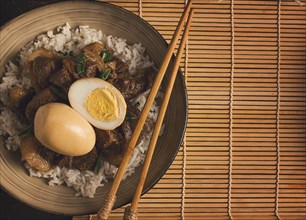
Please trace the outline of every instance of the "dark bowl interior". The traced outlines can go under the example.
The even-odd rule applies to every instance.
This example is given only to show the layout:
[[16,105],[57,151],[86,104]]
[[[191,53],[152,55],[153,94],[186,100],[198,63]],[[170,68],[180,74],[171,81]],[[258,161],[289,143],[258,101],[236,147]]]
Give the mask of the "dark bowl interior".
[[[103,33],[120,37],[127,39],[131,43],[141,42],[147,50],[147,52],[156,65],[160,66],[167,50],[168,46],[163,38],[155,29],[142,19],[130,12],[121,8],[107,3],[97,2],[88,2],[76,1],[74,2],[65,2],[48,5],[31,11],[20,16],[1,27],[1,41],[0,45],[1,51],[0,64],[1,76],[4,71],[4,66],[9,60],[13,60],[20,49],[38,35],[44,33],[49,30],[53,30],[58,26],[63,25],[67,22],[73,27],[80,25],[88,25],[92,28],[100,29]],[[45,180],[37,178],[29,177],[28,173],[21,163],[19,153],[8,151],[4,146],[3,141],[0,142],[1,156],[1,186],[9,193],[19,200],[29,205],[44,211],[61,214],[74,215],[78,215],[96,213],[100,206],[106,193],[111,186],[111,182],[102,187],[98,188],[96,195],[93,199],[74,196],[74,191],[66,186],[59,186],[51,187],[47,185]],[[187,111],[186,90],[183,78],[180,70],[174,86],[174,87],[164,122],[165,126],[164,134],[159,138],[144,188],[144,192],[148,191],[163,175],[167,170],[173,161],[179,149],[185,129],[187,118]],[[117,199],[114,207],[119,207],[130,202],[132,199],[141,169],[139,166],[135,173],[122,182],[117,194]],[[170,72],[168,71],[165,78],[166,82]]]

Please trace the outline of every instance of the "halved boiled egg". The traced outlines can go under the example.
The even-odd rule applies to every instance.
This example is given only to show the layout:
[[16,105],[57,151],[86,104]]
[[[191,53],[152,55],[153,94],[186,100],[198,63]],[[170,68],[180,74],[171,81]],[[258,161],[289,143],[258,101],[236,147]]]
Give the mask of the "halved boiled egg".
[[84,78],[74,82],[71,86],[69,90],[68,95],[70,105],[90,123],[95,127],[105,130],[112,130],[121,125],[125,118],[126,112],[126,103],[120,91],[111,84],[101,79],[97,78]]
[[88,121],[84,118],[68,105],[61,103],[49,103],[40,107],[37,111],[35,115],[34,124],[34,133],[39,142],[48,148],[58,153],[70,156],[80,156],[86,154],[92,150],[94,146],[96,141],[96,137],[95,132],[93,128]]

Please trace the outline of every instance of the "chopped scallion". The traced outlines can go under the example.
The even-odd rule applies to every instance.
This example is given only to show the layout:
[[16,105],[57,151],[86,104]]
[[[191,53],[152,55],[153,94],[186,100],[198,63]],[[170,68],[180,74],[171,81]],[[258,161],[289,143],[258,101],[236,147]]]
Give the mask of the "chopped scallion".
[[131,121],[133,121],[137,119],[139,117],[131,115],[126,115],[125,119]]
[[108,52],[103,52],[101,56],[104,62],[109,62],[111,59],[111,54]]
[[57,51],[57,54],[60,56],[62,56],[67,57],[65,56],[70,56],[70,52],[67,52]]
[[85,63],[87,61],[87,57],[84,55],[78,55],[73,58],[79,63]]
[[79,75],[84,76],[85,70],[86,68],[84,64],[80,64],[80,62],[77,66],[77,71]]
[[30,96],[32,96],[36,95],[35,89],[32,87],[31,88],[30,86],[29,91]]
[[109,69],[104,70],[104,72],[102,73],[100,78],[104,80],[107,80],[109,76],[112,71],[112,70],[108,68]]
[[20,136],[22,136],[26,134],[30,133],[31,129],[32,129],[32,125],[29,125],[25,127],[20,130],[18,134]]
[[97,160],[94,171],[96,173],[98,173],[101,169],[104,163],[104,159],[101,153],[99,157]]
[[67,96],[66,95],[61,89],[56,86],[51,86],[51,88],[50,88],[53,93],[64,100],[67,100]]

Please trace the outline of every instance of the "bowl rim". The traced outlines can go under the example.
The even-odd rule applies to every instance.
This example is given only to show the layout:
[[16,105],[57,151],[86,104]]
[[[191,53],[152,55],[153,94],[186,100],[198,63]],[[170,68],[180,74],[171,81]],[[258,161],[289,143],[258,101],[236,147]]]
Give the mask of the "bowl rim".
[[[0,32],[11,24],[16,22],[26,16],[36,11],[49,8],[58,7],[62,5],[67,5],[72,4],[70,5],[81,3],[91,5],[108,5],[115,8],[125,13],[129,13],[132,17],[133,16],[145,25],[155,33],[159,37],[163,40],[164,44],[168,49],[169,45],[162,35],[156,30],[156,28],[143,18],[128,10],[122,7],[108,2],[96,1],[88,1],[84,0],[74,1],[70,0],[68,1],[64,1],[51,3],[33,8],[6,22],[0,27]],[[173,152],[173,157],[168,163],[164,165],[162,170],[152,182],[143,188],[141,195],[145,194],[156,185],[165,174],[175,159],[179,150],[182,145],[186,131],[188,119],[188,99],[187,86],[185,81],[185,77],[182,72],[180,66],[177,75],[180,79],[184,90],[183,92],[184,96],[185,108],[185,113],[184,124],[181,137],[180,136],[179,144],[177,147],[175,152]],[[43,211],[49,213],[60,215],[70,216],[69,214],[61,213],[55,211],[51,211],[43,208],[32,205],[26,202],[21,199],[16,195],[8,190],[0,183],[1,188],[11,196],[16,199],[20,202],[38,210]],[[114,205],[113,209],[116,209],[131,203],[133,198],[132,198],[125,202],[121,203],[123,204]],[[173,53],[171,60],[174,61],[175,57]],[[95,214],[93,213],[87,213],[90,214]]]

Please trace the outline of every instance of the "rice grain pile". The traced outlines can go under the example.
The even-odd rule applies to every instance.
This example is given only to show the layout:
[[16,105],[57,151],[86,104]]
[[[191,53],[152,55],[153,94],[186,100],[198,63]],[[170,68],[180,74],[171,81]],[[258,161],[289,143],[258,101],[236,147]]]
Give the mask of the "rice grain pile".
[[[6,66],[6,72],[1,74],[2,80],[0,86],[0,95],[1,99],[0,112],[1,110],[0,119],[1,125],[0,130],[0,134],[5,137],[5,145],[8,150],[17,151],[19,148],[20,138],[19,134],[21,129],[25,126],[14,113],[7,108],[9,92],[13,86],[19,86],[28,89],[32,86],[29,77],[29,73],[26,67],[26,57],[38,48],[43,47],[49,50],[53,50],[59,53],[64,53],[71,52],[76,55],[87,45],[91,43],[98,42],[106,44],[109,48],[113,50],[115,55],[128,64],[130,74],[134,75],[138,69],[142,69],[152,66],[153,64],[145,53],[145,48],[140,44],[129,45],[125,39],[103,34],[101,30],[92,29],[87,26],[80,26],[73,30],[67,22],[64,26],[60,26],[54,31],[49,31],[45,34],[40,35],[33,41],[27,44],[20,52],[16,64],[10,61]],[[29,174],[34,177],[47,178],[50,186],[65,184],[70,187],[74,188],[76,192],[76,196],[81,196],[93,198],[95,194],[97,187],[101,186],[116,174],[117,168],[104,160],[104,165],[97,174],[91,171],[82,172],[78,170],[63,168],[57,166],[46,173],[42,173],[32,169],[26,164],[23,165],[29,170]],[[134,173],[135,168],[143,163],[149,143],[150,135],[140,140],[133,153],[128,166],[124,179]],[[134,99],[133,102],[140,102],[138,108],[142,110],[149,92],[148,90]],[[149,116],[156,121],[159,109],[155,101]]]

